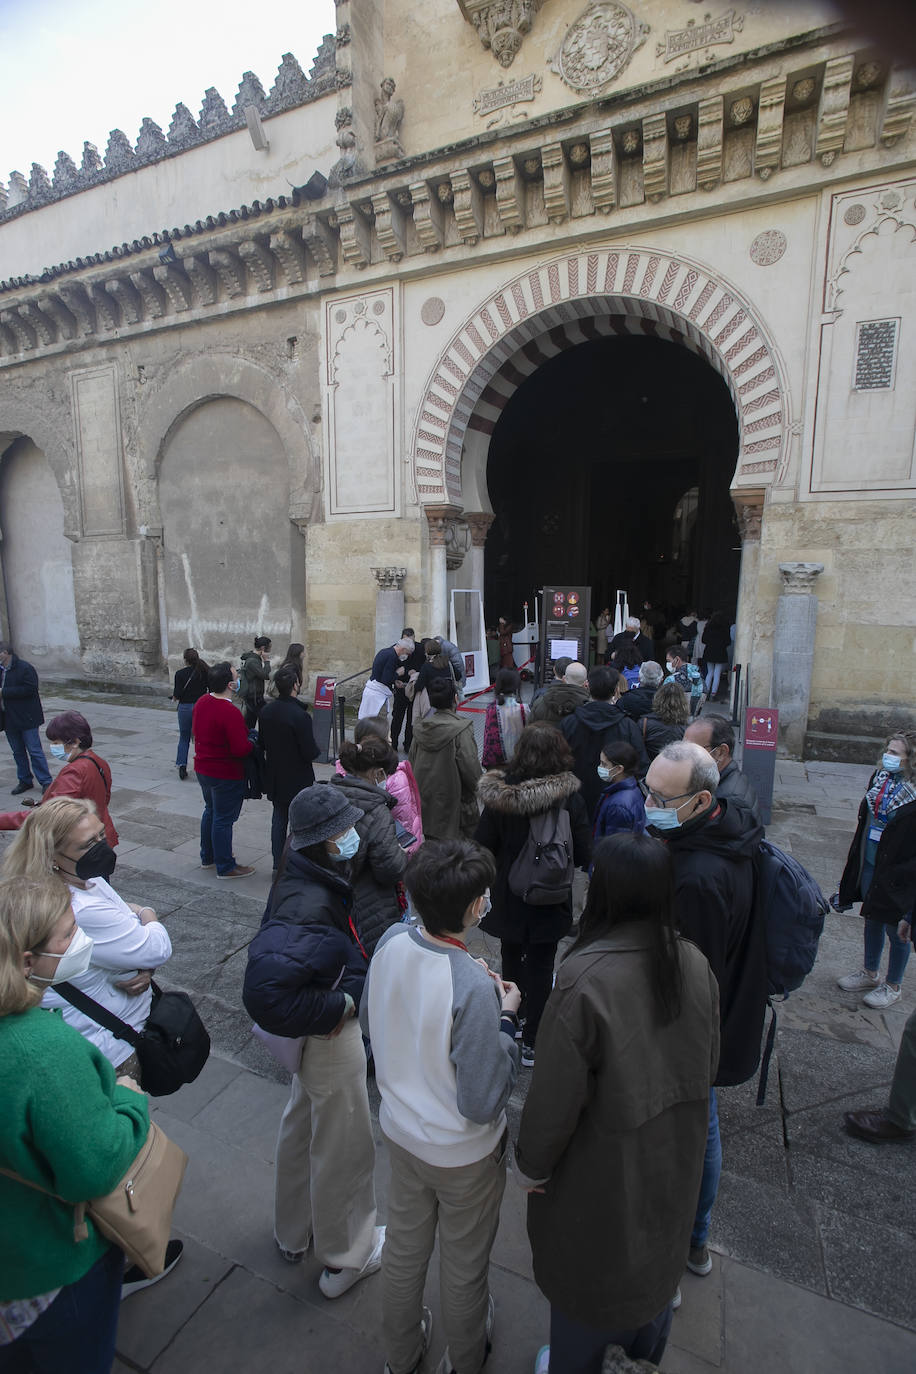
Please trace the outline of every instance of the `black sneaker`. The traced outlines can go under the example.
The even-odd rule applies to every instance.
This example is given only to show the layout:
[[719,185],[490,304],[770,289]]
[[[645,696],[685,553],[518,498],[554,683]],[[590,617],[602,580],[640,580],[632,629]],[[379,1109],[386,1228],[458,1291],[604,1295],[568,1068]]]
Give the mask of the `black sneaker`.
[[34,785],[32,781],[27,782],[19,781],[15,787],[11,789],[11,795],[19,795],[32,789]]
[[121,1300],[145,1288],[157,1283],[171,1272],[180,1260],[183,1252],[183,1241],[173,1238],[167,1244],[164,1269],[161,1273],[151,1278],[146,1275],[137,1265],[131,1265],[125,1271],[122,1279]]
[[178,771],[180,780],[186,780],[188,775],[188,771],[186,766],[180,765]]
[[535,1060],[535,1047],[522,1044],[520,1064],[524,1068],[533,1068]]

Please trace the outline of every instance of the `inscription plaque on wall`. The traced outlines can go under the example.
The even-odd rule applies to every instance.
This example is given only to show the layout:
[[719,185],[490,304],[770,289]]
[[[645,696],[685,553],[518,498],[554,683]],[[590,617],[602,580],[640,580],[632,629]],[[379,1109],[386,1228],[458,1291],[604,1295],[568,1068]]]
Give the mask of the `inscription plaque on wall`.
[[854,386],[856,390],[868,390],[891,389],[894,384],[899,319],[860,322],[857,327]]
[[74,373],[71,377],[78,460],[83,535],[90,536],[122,534],[124,529],[121,451],[121,429],[116,369],[110,365]]

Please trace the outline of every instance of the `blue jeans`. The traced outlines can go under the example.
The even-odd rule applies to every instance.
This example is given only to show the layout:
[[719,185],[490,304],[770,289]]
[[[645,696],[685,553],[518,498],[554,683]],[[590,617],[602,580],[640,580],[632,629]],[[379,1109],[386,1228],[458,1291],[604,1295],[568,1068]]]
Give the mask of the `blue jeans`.
[[710,1088],[710,1099],[708,1133],[698,1204],[690,1244],[693,1249],[706,1244],[710,1227],[711,1213],[717,1194],[722,1168],[722,1155],[717,1105],[716,1089]]
[[114,1359],[124,1261],[122,1250],[112,1245],[101,1259],[79,1280],[62,1288],[55,1300],[29,1328],[11,1345],[0,1347],[0,1373],[5,1374],[108,1374]]
[[728,665],[720,663],[708,663],[705,681],[705,688],[708,695],[714,697],[717,693],[719,689],[722,669]]
[[40,740],[38,727],[21,730],[7,723],[6,728],[7,738],[16,763],[18,779],[21,783],[32,784],[32,773],[43,788],[47,787],[52,779]]
[[638,1328],[627,1330],[597,1329],[572,1321],[551,1305],[550,1344],[550,1370],[562,1374],[602,1374],[605,1347],[612,1344],[621,1346],[629,1358],[646,1360],[657,1365],[664,1353],[672,1322],[673,1310],[670,1303],[652,1321]]
[[182,703],[177,706],[177,714],[179,737],[176,759],[176,766],[187,766],[190,745],[193,709],[193,703]]
[[866,918],[864,922],[864,964],[866,969],[872,972],[878,972],[883,952],[885,936],[890,945],[886,981],[899,987],[910,955],[911,945],[909,940],[902,940],[898,937],[895,927],[874,919]]
[[244,796],[244,781],[213,778],[198,773],[197,777],[204,797],[204,810],[201,821],[200,840],[201,863],[206,866],[215,862],[218,874],[227,873],[237,866],[232,851],[232,829],[241,812]]

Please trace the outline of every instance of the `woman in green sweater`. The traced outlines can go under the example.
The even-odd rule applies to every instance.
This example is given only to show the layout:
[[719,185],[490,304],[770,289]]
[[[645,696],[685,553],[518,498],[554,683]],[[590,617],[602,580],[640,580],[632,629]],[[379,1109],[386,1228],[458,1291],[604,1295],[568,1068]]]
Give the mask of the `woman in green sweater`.
[[[82,971],[91,952],[91,942],[76,926],[66,886],[55,879],[0,879],[0,1151],[0,1213],[4,1238],[0,1251],[0,1370],[39,1371],[43,1374],[107,1374],[113,1361],[124,1256],[88,1222],[88,1238],[77,1240],[74,1234],[74,1205],[112,1190],[140,1149],[149,1131],[147,1099],[129,1079],[117,1080],[111,1063],[57,1015],[38,1007],[45,987]],[[39,1187],[31,1187],[9,1176],[11,1172]]]

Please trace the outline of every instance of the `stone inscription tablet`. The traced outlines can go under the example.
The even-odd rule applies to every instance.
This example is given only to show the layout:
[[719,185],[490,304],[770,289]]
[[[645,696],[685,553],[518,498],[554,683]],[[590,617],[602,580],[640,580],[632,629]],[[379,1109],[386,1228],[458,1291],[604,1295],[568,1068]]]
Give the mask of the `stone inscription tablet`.
[[897,337],[899,320],[895,319],[876,321],[858,323],[854,386],[856,390],[868,390],[889,389],[893,387],[895,370]]

